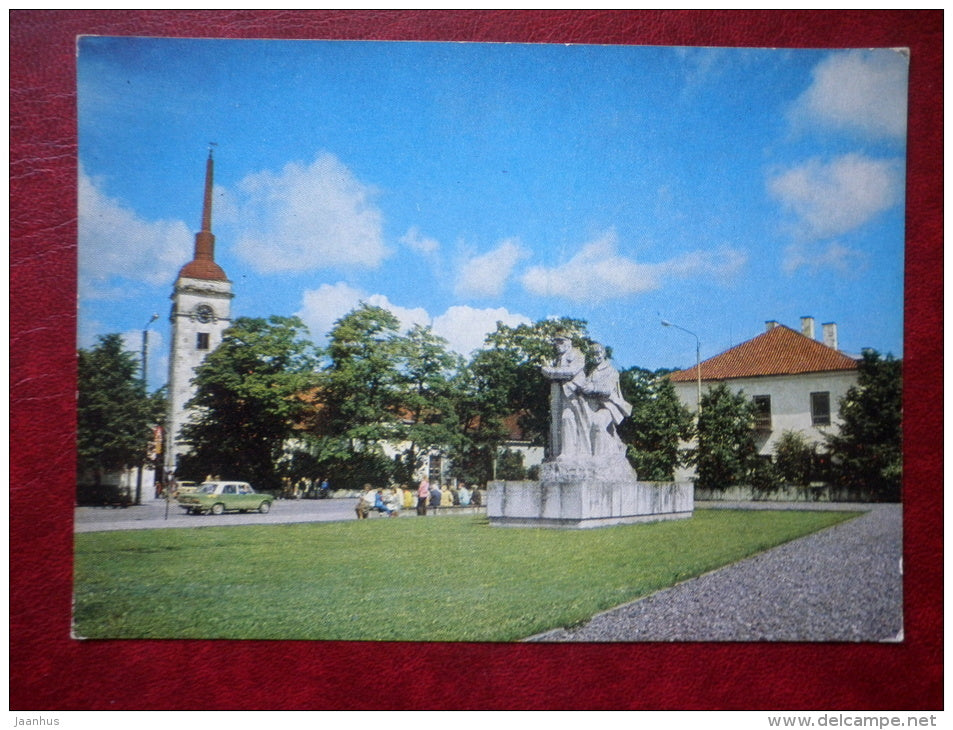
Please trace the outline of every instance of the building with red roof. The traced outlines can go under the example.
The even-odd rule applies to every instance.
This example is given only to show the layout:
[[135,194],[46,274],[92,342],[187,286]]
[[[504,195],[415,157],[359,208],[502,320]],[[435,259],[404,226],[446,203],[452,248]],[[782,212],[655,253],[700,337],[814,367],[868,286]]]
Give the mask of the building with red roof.
[[760,455],[770,455],[778,438],[786,431],[800,432],[811,442],[820,443],[825,435],[837,426],[838,402],[858,380],[858,359],[839,351],[836,323],[823,324],[822,340],[815,339],[815,326],[813,317],[802,317],[800,332],[773,321],[767,322],[765,332],[691,368],[673,373],[669,376],[681,401],[694,412],[698,406],[700,380],[702,393],[719,383],[725,383],[735,392],[742,392],[751,397],[757,407],[756,438]]

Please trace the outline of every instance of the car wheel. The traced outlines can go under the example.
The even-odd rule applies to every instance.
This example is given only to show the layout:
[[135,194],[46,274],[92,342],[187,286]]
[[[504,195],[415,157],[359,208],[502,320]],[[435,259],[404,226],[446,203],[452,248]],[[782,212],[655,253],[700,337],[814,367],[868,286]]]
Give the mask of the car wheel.
[[221,503],[217,503],[212,506],[211,510],[211,514],[216,515],[221,515],[224,511],[224,505]]
[[190,515],[193,513],[193,509],[190,507],[185,509],[185,514]]
[[268,513],[270,509],[270,502],[266,501],[263,501],[259,507],[259,512],[265,514],[263,513]]

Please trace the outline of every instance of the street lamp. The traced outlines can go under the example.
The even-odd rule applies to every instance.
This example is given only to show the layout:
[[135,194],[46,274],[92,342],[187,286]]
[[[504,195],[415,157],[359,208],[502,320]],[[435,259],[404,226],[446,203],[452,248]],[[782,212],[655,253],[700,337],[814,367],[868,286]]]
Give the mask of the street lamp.
[[[142,331],[141,370],[141,378],[144,389],[147,395],[147,363],[148,333],[149,327],[159,318],[159,314],[155,313],[151,317],[145,326]],[[137,472],[135,505],[141,505],[141,500],[143,467],[140,461]]]
[[148,332],[150,325],[160,317],[158,313],[152,315],[150,319],[142,330],[142,340],[141,363],[142,375],[141,375],[143,384],[147,384],[147,361],[148,339]]
[[700,350],[700,340],[696,334],[680,326],[662,319],[661,324],[666,327],[673,327],[693,336],[696,340],[696,363],[697,385],[697,406],[699,415],[702,409],[701,400],[701,383]]

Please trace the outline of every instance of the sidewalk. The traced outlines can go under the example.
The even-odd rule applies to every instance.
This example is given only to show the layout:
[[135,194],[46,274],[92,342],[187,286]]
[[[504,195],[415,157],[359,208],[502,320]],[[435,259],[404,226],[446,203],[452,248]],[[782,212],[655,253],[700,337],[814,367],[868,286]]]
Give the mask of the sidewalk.
[[[584,625],[572,630],[555,630],[526,640],[538,642],[725,641],[824,641],[887,642],[902,641],[902,507],[897,504],[836,505],[819,503],[788,503],[775,509],[865,509],[866,514],[593,617]],[[745,508],[768,509],[770,503],[745,503]]]

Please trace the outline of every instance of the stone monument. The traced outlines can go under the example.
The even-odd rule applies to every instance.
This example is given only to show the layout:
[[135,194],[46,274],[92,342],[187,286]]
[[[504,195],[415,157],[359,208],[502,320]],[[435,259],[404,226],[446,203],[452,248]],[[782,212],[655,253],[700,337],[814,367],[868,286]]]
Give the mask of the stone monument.
[[631,414],[632,406],[622,398],[618,372],[607,359],[604,346],[597,344],[593,347],[594,368],[587,374],[584,354],[572,344],[569,335],[558,335],[554,340],[556,355],[552,363],[542,367],[542,374],[550,383],[550,427],[548,455],[541,466],[540,481],[490,482],[487,511],[491,525],[584,528],[626,523],[690,517],[693,510],[693,487],[686,483],[641,483],[629,463],[617,430],[620,423]]

